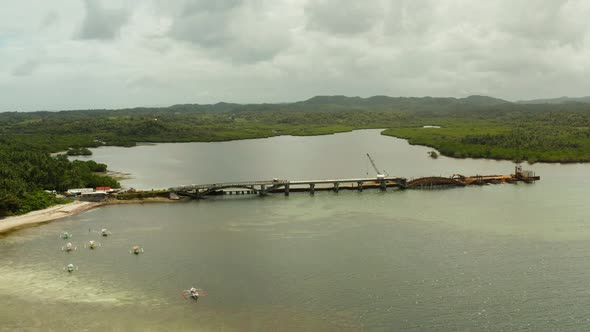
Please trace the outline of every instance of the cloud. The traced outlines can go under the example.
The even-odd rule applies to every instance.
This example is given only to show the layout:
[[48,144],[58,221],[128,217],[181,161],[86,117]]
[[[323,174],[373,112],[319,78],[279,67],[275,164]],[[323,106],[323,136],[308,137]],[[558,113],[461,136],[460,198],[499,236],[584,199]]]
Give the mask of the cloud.
[[37,60],[28,60],[16,66],[12,71],[13,76],[28,76],[32,74],[40,65],[40,62]]
[[308,28],[329,33],[348,35],[366,32],[382,19],[383,2],[379,1],[372,2],[370,5],[362,1],[319,0],[312,0],[305,5],[305,13],[307,17],[307,24]]
[[[95,0],[76,1],[57,0],[42,2],[33,7],[18,1],[0,11],[0,89],[5,92],[0,102],[0,110],[123,107],[182,103],[249,102],[279,102],[302,100],[318,94],[418,96],[464,96],[475,92],[512,100],[568,95],[586,95],[590,80],[590,2],[582,0],[507,0],[485,1],[459,0],[373,0],[369,2],[354,0],[147,0],[137,1]],[[74,91],[64,99],[64,91]],[[28,98],[33,90],[37,98]]]
[[223,12],[240,6],[245,2],[242,0],[218,0],[214,1],[204,0],[190,0],[183,2],[181,0],[182,6],[182,13],[189,15],[206,12]]
[[47,13],[40,24],[40,28],[45,29],[43,28],[47,28],[57,23],[59,19],[59,18],[58,14],[54,11],[50,11],[52,12]]
[[288,23],[281,19],[276,12],[286,8],[272,1],[254,1],[225,0],[221,1],[190,1],[185,3],[180,12],[175,13],[170,31],[170,38],[191,43],[215,57],[221,57],[237,63],[253,63],[270,60],[281,51],[289,47],[291,36]]
[[128,15],[124,10],[103,8],[98,0],[85,0],[84,2],[86,14],[82,23],[81,29],[78,35],[79,39],[104,40],[114,39],[118,34],[120,29],[124,26],[128,19]]

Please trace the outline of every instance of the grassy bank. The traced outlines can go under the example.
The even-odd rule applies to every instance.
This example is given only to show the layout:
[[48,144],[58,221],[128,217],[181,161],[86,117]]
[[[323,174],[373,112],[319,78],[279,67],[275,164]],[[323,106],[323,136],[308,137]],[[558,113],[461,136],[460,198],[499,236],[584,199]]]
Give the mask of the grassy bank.
[[503,160],[515,160],[526,161],[530,163],[541,162],[555,162],[566,163],[590,161],[590,140],[586,137],[588,129],[565,127],[521,126],[491,125],[478,125],[474,123],[463,123],[456,125],[448,123],[448,127],[440,128],[392,128],[385,130],[382,134],[409,140],[410,144],[429,146],[438,150],[443,155],[455,158],[485,158]]

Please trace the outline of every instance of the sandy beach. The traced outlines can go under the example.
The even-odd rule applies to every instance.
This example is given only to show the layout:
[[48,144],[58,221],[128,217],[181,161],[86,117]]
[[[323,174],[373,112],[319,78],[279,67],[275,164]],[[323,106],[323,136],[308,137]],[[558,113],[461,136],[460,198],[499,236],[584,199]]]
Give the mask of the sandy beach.
[[0,220],[0,234],[9,232],[32,225],[50,221],[73,215],[106,204],[105,202],[91,202],[75,201],[68,204],[61,204],[43,210],[33,211],[23,215],[8,217]]
[[8,233],[20,229],[37,224],[51,221],[70,216],[101,206],[116,204],[131,204],[155,202],[178,202],[183,200],[170,200],[166,198],[158,197],[150,198],[126,200],[108,199],[104,201],[98,202],[75,201],[71,203],[58,205],[46,209],[35,211],[33,211],[23,215],[8,217],[0,220],[0,234]]

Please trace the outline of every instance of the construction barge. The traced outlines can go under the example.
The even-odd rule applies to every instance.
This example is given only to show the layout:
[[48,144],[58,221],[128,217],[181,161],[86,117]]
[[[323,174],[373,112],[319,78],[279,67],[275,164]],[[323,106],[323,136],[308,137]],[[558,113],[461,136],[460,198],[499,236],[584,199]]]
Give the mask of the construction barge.
[[263,196],[273,193],[283,193],[288,196],[292,192],[308,192],[313,195],[317,191],[331,191],[336,192],[343,190],[363,191],[365,189],[376,189],[385,190],[389,188],[402,190],[421,189],[439,189],[453,187],[463,187],[473,185],[480,185],[510,183],[514,184],[519,182],[532,183],[541,179],[533,171],[525,171],[519,166],[515,166],[515,174],[505,175],[485,175],[465,176],[458,174],[448,177],[424,177],[407,180],[406,178],[386,176],[379,173],[376,178],[330,179],[294,181],[276,179],[265,181],[256,181],[191,185],[170,188],[169,192],[181,196],[186,196],[194,198],[201,198],[214,195],[242,195],[253,194]]

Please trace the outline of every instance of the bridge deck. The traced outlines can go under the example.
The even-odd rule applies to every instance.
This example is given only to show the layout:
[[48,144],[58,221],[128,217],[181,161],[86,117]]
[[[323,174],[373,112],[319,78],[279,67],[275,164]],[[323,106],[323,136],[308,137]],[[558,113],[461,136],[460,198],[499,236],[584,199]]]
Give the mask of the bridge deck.
[[[350,178],[348,179],[323,179],[313,180],[291,181],[287,182],[291,185],[296,185],[317,184],[343,183],[373,182],[378,182],[382,179],[376,178]],[[391,181],[395,182],[400,181],[406,180],[402,178],[390,177],[386,177],[382,180],[392,182]]]
[[[512,175],[478,175],[470,177],[460,176],[446,177],[425,177],[409,180],[399,177],[378,177],[356,178],[303,180],[293,181],[276,179],[272,180],[253,181],[187,185],[169,188],[169,191],[198,198],[208,195],[213,195],[221,193],[244,192],[262,195],[272,192],[279,192],[284,191],[287,196],[290,190],[297,191],[308,191],[312,193],[316,190],[333,190],[337,192],[340,188],[345,189],[355,189],[360,191],[364,188],[380,188],[384,190],[388,187],[397,187],[401,189],[416,189],[431,188],[439,186],[461,186],[490,183],[514,183],[520,181],[531,183],[541,178],[537,176],[526,176],[522,174]],[[332,185],[332,187],[322,186],[321,185]]]
[[181,191],[200,189],[206,189],[220,187],[224,188],[239,187],[244,187],[259,186],[263,185],[270,186],[278,184],[283,184],[288,183],[288,181],[282,180],[277,181],[269,180],[267,181],[257,181],[235,182],[220,183],[208,184],[195,184],[175,187],[171,188],[172,190]]
[[214,188],[230,188],[234,187],[238,188],[260,186],[264,185],[269,187],[273,186],[298,185],[321,184],[344,183],[373,182],[378,182],[382,180],[389,182],[394,182],[403,181],[406,179],[394,177],[386,177],[382,179],[376,178],[360,178],[338,179],[328,179],[306,180],[293,181],[285,180],[267,180],[257,181],[235,182],[204,184],[197,184],[181,186],[170,188],[171,191],[180,191],[203,190]]

